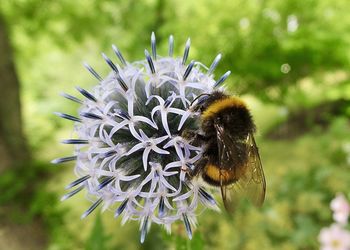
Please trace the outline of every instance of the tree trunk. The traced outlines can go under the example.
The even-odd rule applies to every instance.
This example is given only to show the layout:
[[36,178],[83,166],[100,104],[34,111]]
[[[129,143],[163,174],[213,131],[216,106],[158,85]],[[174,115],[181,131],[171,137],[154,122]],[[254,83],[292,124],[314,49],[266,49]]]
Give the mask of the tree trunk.
[[22,123],[19,92],[20,92],[20,87],[15,68],[10,42],[9,35],[7,32],[5,22],[0,13],[0,97],[0,170],[0,174],[7,169],[20,166],[30,159],[29,151],[27,145],[22,129]]
[[[0,179],[3,173],[13,171],[18,172],[19,180],[21,179],[21,168],[28,167],[30,159],[30,153],[22,129],[22,123],[20,99],[20,87],[14,63],[9,34],[6,29],[6,23],[0,10]],[[28,213],[28,208],[14,200],[11,204],[1,204],[0,211],[0,249],[8,249],[19,250],[26,249],[30,250],[45,249],[47,237],[40,218],[24,223],[19,223],[12,220],[11,215],[14,211],[19,211],[22,213]],[[32,193],[24,197],[30,202]],[[31,187],[26,188],[31,191]]]

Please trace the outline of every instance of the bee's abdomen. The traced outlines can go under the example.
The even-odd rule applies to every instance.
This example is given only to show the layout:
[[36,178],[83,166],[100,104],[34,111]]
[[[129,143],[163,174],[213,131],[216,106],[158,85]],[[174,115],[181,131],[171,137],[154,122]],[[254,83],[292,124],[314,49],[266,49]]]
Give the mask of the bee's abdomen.
[[237,179],[237,178],[234,171],[230,170],[222,169],[221,170],[219,166],[212,164],[207,164],[204,169],[202,177],[203,177],[204,181],[205,181],[210,184],[216,186],[220,186],[221,184],[226,185],[228,185],[234,183]]

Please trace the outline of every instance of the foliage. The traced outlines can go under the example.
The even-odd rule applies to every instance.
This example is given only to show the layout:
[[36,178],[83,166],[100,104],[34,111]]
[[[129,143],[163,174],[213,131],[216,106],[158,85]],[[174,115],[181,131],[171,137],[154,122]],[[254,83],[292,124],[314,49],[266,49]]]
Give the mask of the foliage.
[[21,224],[31,223],[34,220],[41,218],[44,228],[48,230],[47,234],[52,240],[56,240],[60,239],[61,234],[57,234],[57,225],[62,224],[64,211],[58,204],[59,202],[57,193],[53,192],[47,188],[47,183],[38,180],[47,178],[52,172],[52,168],[48,167],[48,163],[38,162],[34,161],[24,167],[18,166],[3,173],[0,179],[0,190],[2,190],[1,194],[0,205],[3,209],[0,209],[0,219],[4,220],[9,218],[16,223]]
[[[11,218],[17,222],[24,222],[39,215],[43,217],[50,231],[49,249],[81,249],[83,245],[94,249],[96,243],[100,248],[140,249],[293,249],[318,249],[317,237],[321,228],[330,224],[332,220],[329,210],[329,203],[338,191],[349,195],[349,153],[345,147],[350,144],[349,125],[349,107],[345,106],[343,115],[331,116],[326,129],[313,122],[310,131],[295,139],[274,141],[263,138],[273,127],[286,121],[289,113],[295,113],[329,101],[350,100],[349,75],[350,48],[349,17],[350,6],[347,0],[286,0],[216,1],[202,0],[196,1],[130,0],[72,1],[64,0],[56,1],[23,0],[19,1],[0,1],[0,14],[6,18],[15,52],[15,61],[20,78],[25,131],[38,162],[44,162],[71,151],[65,147],[54,147],[58,139],[71,136],[69,125],[53,117],[52,113],[65,105],[64,112],[75,115],[77,106],[67,104],[57,94],[64,89],[73,94],[73,86],[78,85],[89,88],[96,83],[83,68],[80,62],[86,59],[103,77],[109,70],[98,55],[101,50],[112,57],[111,44],[116,43],[125,57],[131,61],[142,57],[144,47],[148,48],[151,31],[156,31],[159,54],[166,54],[168,35],[173,34],[175,38],[176,54],[182,55],[184,42],[190,35],[192,44],[189,57],[210,64],[219,51],[224,56],[217,69],[221,73],[231,69],[232,74],[228,80],[230,90],[243,96],[249,102],[259,129],[258,142],[266,174],[268,189],[266,204],[261,210],[243,202],[232,218],[223,213],[204,211],[200,216],[199,226],[191,242],[182,237],[184,228],[174,228],[171,237],[153,226],[144,245],[140,246],[137,228],[132,222],[121,227],[119,220],[111,220],[112,212],[107,211],[100,217],[80,221],[80,213],[90,205],[80,196],[63,204],[58,202],[66,183],[73,179],[69,166],[65,175],[58,175],[56,169],[41,163],[31,163],[20,173],[15,169],[0,176],[1,204],[24,204],[28,211],[24,215],[17,211]],[[25,200],[28,188],[35,194],[32,200]]]
[[102,221],[101,222],[101,217],[98,213],[95,220],[95,223],[92,229],[89,237],[86,242],[86,250],[104,250],[108,249],[107,244],[108,241],[110,237],[106,236]]

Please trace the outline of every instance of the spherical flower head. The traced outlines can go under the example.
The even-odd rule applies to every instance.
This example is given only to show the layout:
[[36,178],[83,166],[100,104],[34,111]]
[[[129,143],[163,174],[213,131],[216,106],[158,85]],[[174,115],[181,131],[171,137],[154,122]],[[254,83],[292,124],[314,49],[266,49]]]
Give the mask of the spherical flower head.
[[321,250],[349,250],[350,248],[350,233],[337,224],[334,224],[330,226],[330,227],[322,229],[319,235],[319,240],[321,244]]
[[141,240],[142,243],[152,223],[163,225],[167,231],[171,231],[171,224],[179,220],[183,222],[190,239],[192,235],[192,229],[196,224],[196,217],[199,208],[209,208],[219,210],[216,201],[198,178],[190,174],[196,163],[202,156],[203,148],[192,144],[181,135],[187,130],[199,130],[199,114],[191,111],[190,107],[195,98],[204,93],[209,93],[220,86],[228,76],[229,71],[215,82],[212,74],[222,55],[217,56],[209,68],[198,62],[192,61],[187,64],[190,47],[190,39],[186,44],[182,58],[173,58],[174,39],[171,35],[169,39],[169,55],[161,58],[156,52],[156,38],[152,32],[151,43],[151,54],[145,50],[145,60],[130,63],[126,61],[116,46],[112,46],[115,54],[122,65],[118,65],[104,54],[101,55],[112,70],[108,76],[103,78],[86,63],[85,66],[99,82],[91,91],[76,87],[84,98],[80,99],[67,94],[62,95],[68,99],[81,105],[79,109],[79,117],[61,113],[55,113],[59,116],[74,122],[74,131],[77,138],[64,140],[63,143],[75,145],[75,155],[56,159],[52,163],[60,163],[75,160],[75,174],[79,177],[65,188],[73,190],[62,197],[62,201],[85,189],[89,200],[93,201],[93,205],[82,214],[83,219],[102,204],[102,210],[109,209],[114,210],[115,217],[122,216],[122,223],[132,219],[140,222]]

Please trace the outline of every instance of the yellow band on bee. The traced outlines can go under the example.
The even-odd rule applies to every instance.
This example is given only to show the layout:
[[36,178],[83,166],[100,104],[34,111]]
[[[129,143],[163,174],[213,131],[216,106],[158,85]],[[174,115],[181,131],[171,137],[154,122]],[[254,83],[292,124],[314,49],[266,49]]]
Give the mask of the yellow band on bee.
[[205,166],[205,173],[211,180],[216,182],[219,183],[222,181],[223,183],[227,183],[231,182],[235,180],[235,176],[233,171],[229,171],[222,169],[215,165],[209,164]]
[[235,97],[230,97],[222,99],[216,101],[212,104],[204,111],[202,115],[202,119],[207,119],[213,116],[222,110],[233,107],[244,107],[246,106],[244,102],[240,99]]

